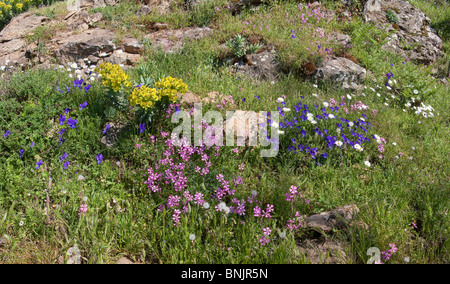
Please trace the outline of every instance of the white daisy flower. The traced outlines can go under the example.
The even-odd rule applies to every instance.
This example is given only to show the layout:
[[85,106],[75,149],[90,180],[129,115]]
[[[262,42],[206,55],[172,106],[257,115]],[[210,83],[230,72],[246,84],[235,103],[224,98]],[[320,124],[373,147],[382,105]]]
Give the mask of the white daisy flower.
[[313,124],[317,124],[317,121],[314,120],[310,122]]
[[278,134],[285,134],[285,132],[281,130],[280,131],[279,129]]
[[218,209],[221,211],[225,209],[226,207],[226,203],[224,202],[222,202],[218,204]]
[[323,102],[323,104],[325,107],[329,107],[329,103],[327,102]]
[[328,118],[333,119],[336,117],[332,114],[330,114],[329,113]]
[[314,97],[318,97],[318,94],[314,93],[311,95]]
[[359,144],[355,144],[354,147],[357,151],[362,151],[363,149]]
[[275,101],[279,103],[284,102],[284,99],[281,97],[280,97]]
[[364,164],[368,167],[372,166],[371,165],[371,163],[369,161],[365,161]]
[[344,144],[343,143],[342,141],[336,141],[335,144],[336,145],[339,147],[340,147]]
[[414,89],[413,93],[414,91],[414,94],[418,94],[419,93],[417,89]]
[[290,108],[284,107],[283,110],[285,112],[289,112],[290,110]]

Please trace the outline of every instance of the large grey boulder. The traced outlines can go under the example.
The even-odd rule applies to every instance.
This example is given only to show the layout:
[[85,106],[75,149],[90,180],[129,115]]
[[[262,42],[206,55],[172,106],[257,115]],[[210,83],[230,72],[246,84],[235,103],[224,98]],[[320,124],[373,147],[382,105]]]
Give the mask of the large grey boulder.
[[169,53],[173,53],[181,51],[187,41],[192,40],[197,40],[202,38],[206,36],[210,36],[212,34],[213,30],[208,27],[189,27],[180,29],[172,30],[168,30],[164,29],[157,32],[151,33],[145,36],[146,39],[150,40],[152,46],[156,48],[161,48],[162,51]]
[[87,57],[91,55],[100,57],[104,54],[108,55],[116,49],[114,42],[115,37],[114,33],[108,30],[100,29],[94,29],[92,30],[87,30],[79,34],[75,34],[59,40],[58,43],[59,47],[54,52],[55,57],[63,61],[68,61],[80,58]]
[[48,17],[36,15],[30,12],[25,12],[13,18],[9,24],[0,31],[0,66],[4,66],[7,61],[12,62],[17,62],[17,64],[26,64],[28,60],[25,55],[27,51],[27,47],[26,36],[30,34],[34,29],[43,25],[50,20]]
[[361,84],[366,77],[367,73],[365,68],[362,67],[350,60],[346,58],[340,57],[327,57],[318,67],[313,75],[312,79],[316,81],[316,83],[320,82],[329,83],[336,85],[344,89],[353,90],[358,90],[364,88]]
[[280,73],[277,63],[276,58],[276,54],[274,49],[269,50],[265,49],[263,52],[259,53],[246,55],[244,58],[245,62],[241,61],[236,64],[236,71],[237,73],[249,78],[254,79],[257,81],[265,80],[270,81],[275,81]]

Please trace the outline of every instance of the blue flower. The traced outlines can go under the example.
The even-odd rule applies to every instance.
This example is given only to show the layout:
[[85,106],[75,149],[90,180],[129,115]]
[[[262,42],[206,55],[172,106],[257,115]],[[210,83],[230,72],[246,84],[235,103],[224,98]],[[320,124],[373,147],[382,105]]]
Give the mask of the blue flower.
[[67,109],[64,109],[65,114],[67,114],[70,110],[70,108],[65,108]]
[[64,138],[60,138],[60,142],[59,145],[63,145],[61,144],[65,142],[65,139]]
[[85,86],[84,90],[85,88],[85,93],[89,93],[88,92],[91,87],[91,85],[89,85]]
[[72,129],[76,127],[77,121],[76,119],[70,118],[67,120],[67,123]]
[[110,124],[107,124],[105,127],[104,131],[101,133],[105,134],[106,133],[109,128],[110,130],[111,125],[110,127]]
[[36,169],[39,169],[42,164],[43,164],[42,160],[38,160],[40,161],[36,162],[36,166],[37,164]]
[[4,135],[5,138],[9,136],[11,134],[10,130],[7,130]]
[[140,133],[142,133],[146,130],[145,123],[141,123],[143,124],[139,124]]
[[68,155],[65,151],[62,156],[61,155],[60,160],[61,162],[68,157]]
[[31,148],[34,147],[35,143],[34,142],[30,142],[32,143],[28,146]]
[[62,129],[58,132],[57,132],[59,136],[63,135],[64,131],[65,133],[65,128]]
[[70,162],[68,161],[63,164],[65,170],[67,170],[67,169],[70,164]]
[[20,159],[23,155],[23,153],[24,151],[22,147],[19,151],[19,157]]
[[61,126],[63,126],[66,118],[64,115],[60,114],[59,117],[59,121]]
[[84,109],[86,106],[87,108],[87,102],[85,101],[84,103],[80,104],[80,111]]

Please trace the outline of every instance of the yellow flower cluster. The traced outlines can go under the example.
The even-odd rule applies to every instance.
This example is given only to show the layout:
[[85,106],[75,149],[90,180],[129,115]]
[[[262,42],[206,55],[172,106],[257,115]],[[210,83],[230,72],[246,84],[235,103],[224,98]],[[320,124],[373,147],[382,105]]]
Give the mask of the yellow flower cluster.
[[94,70],[101,75],[102,84],[107,87],[116,92],[120,90],[123,85],[127,87],[131,86],[131,82],[128,81],[129,77],[118,64],[105,63],[107,62],[103,63]]
[[170,101],[175,102],[177,98],[177,93],[185,93],[189,90],[187,84],[183,83],[181,79],[178,79],[170,77],[166,77],[155,83],[155,88],[150,88],[146,86],[136,87],[132,93],[129,97],[130,103],[132,105],[138,105],[145,109],[148,109],[153,107],[157,101],[160,101],[163,97],[167,97]]
[[144,85],[143,86],[135,88],[132,93],[129,97],[130,103],[132,105],[140,105],[143,109],[148,109],[153,107],[156,101],[160,100],[161,97],[158,94],[157,90],[153,88],[150,88]]
[[4,17],[8,20],[13,16],[20,13],[29,8],[31,4],[33,4],[37,6],[41,4],[42,4],[42,0],[0,0],[0,19],[1,21],[3,16]]
[[0,12],[9,12],[11,10],[12,6],[12,5],[4,3],[5,2],[0,1]]
[[176,94],[179,93],[185,94],[188,90],[188,86],[180,79],[173,78],[169,76],[160,80],[159,82],[155,83],[155,87],[159,89],[160,89],[160,97],[167,96],[171,101],[175,102],[177,98]]

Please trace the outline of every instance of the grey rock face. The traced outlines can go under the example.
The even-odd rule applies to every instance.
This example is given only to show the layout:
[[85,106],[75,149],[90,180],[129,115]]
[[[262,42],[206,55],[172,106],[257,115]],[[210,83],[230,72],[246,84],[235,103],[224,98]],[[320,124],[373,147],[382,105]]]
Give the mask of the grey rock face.
[[330,57],[325,59],[317,69],[313,75],[313,79],[317,82],[326,82],[335,84],[339,85],[343,89],[355,90],[363,88],[361,84],[366,77],[366,69],[358,65],[352,61],[348,59],[341,57]]

